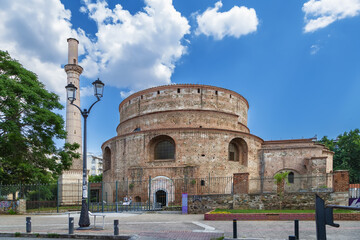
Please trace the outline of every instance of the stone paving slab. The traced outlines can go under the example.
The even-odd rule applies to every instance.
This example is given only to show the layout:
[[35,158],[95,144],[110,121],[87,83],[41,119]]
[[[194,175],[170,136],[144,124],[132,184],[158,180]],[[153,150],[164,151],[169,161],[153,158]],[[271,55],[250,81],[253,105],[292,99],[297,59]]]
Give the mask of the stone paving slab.
[[155,232],[141,233],[140,236],[142,240],[143,238],[141,237],[150,237],[154,239],[154,238],[173,239],[177,239],[196,240],[204,240],[215,239],[221,237],[223,237],[223,233],[203,233],[197,232],[177,231],[170,231],[168,232]]
[[109,235],[81,235],[73,234],[75,235],[63,234],[58,234],[50,233],[52,234],[44,233],[40,233],[42,234],[36,233],[37,234],[31,233],[19,233],[21,234],[15,233],[0,233],[0,239],[28,239],[26,240],[33,239],[39,239],[43,240],[50,239],[84,239],[113,240],[128,240],[132,238],[134,236],[126,235],[121,235],[117,236]]
[[[75,234],[94,235],[113,235],[113,222],[115,219],[119,220],[119,233],[125,235],[132,235],[132,240],[148,240],[155,239],[159,240],[170,239],[211,239],[222,235],[228,238],[232,238],[232,221],[204,221],[204,215],[191,214],[187,215],[146,213],[142,214],[118,213],[106,213],[105,224],[105,229],[95,229],[83,231],[76,230],[79,215],[75,215]],[[291,221],[238,221],[237,224],[239,239],[263,239],[280,240],[288,239],[288,235],[294,235],[294,223]],[[67,215],[31,215],[32,223],[32,231],[35,233],[68,233],[68,219]],[[360,223],[355,221],[338,221],[340,228],[327,227],[327,236],[328,240],[358,240],[360,235]],[[17,232],[25,232],[25,218],[29,215],[0,215],[0,233],[8,232],[12,233]],[[311,240],[316,238],[315,221],[300,221],[300,239]]]

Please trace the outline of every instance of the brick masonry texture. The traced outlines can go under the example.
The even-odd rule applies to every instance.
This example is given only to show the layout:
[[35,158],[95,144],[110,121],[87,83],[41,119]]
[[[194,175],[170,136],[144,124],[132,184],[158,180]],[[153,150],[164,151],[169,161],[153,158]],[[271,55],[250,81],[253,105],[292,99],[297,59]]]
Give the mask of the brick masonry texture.
[[334,174],[333,183],[334,181],[334,191],[339,192],[344,192],[349,191],[349,175],[348,171],[335,171]]
[[[235,173],[246,174],[249,179],[271,178],[279,171],[292,171],[296,177],[301,175],[321,175],[332,172],[332,161],[333,153],[329,151],[322,145],[317,144],[311,139],[275,141],[264,141],[259,137],[251,134],[247,126],[249,105],[244,97],[233,91],[212,86],[189,84],[180,84],[151,88],[133,94],[119,104],[120,122],[116,130],[118,135],[104,142],[102,146],[104,162],[104,168],[103,181],[109,182],[146,179],[160,176],[172,179],[185,178],[223,177],[231,177]],[[175,145],[175,155],[173,159],[154,160],[154,147],[159,141],[155,139],[170,139]],[[232,141],[236,143],[241,153],[238,161],[229,161],[229,146]],[[256,193],[267,190],[265,185],[249,181],[245,191],[249,193]],[[332,188],[332,179],[321,184]],[[105,189],[106,192],[113,192],[115,189]]]

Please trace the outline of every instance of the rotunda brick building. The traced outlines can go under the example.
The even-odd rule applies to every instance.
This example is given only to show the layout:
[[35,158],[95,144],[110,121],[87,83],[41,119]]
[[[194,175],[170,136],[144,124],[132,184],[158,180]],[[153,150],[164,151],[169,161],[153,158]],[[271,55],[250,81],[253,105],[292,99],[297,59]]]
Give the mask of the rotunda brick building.
[[[133,94],[120,103],[119,109],[120,115],[120,123],[117,128],[117,136],[106,141],[102,146],[104,165],[103,182],[130,181],[152,178],[167,182],[172,179],[181,178],[231,177],[237,173],[247,174],[251,178],[262,178],[270,176],[281,170],[291,169],[294,175],[309,174],[316,169],[311,167],[312,159],[318,160],[316,168],[323,172],[332,172],[332,154],[321,145],[316,145],[311,139],[280,141],[265,141],[251,133],[247,126],[249,105],[246,99],[238,93],[227,89],[205,85],[180,84],[151,88]],[[264,183],[258,182],[249,183],[247,192],[257,192],[260,188],[264,188]],[[296,160],[284,161],[284,152],[294,153]],[[310,165],[304,169],[304,164]],[[171,201],[170,195],[167,201]],[[168,191],[165,186],[164,191]]]

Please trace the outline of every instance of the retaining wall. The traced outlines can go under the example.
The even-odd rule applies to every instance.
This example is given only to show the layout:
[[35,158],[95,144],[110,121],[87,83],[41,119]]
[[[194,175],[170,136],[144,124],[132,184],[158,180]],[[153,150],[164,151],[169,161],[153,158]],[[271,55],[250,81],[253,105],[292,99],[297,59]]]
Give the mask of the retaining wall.
[[[188,209],[189,213],[205,213],[217,208],[230,209],[263,209],[267,210],[280,209],[315,209],[315,193],[287,193],[282,196],[275,194],[241,194],[233,195],[229,194],[219,195],[193,195],[188,197]],[[316,193],[325,200],[326,204],[339,205],[348,206],[348,192],[337,192],[335,193]]]

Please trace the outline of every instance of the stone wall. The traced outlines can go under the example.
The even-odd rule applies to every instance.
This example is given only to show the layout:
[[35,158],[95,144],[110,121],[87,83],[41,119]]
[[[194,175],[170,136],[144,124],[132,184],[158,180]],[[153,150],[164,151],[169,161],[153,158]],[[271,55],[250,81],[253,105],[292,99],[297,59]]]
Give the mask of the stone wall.
[[234,203],[234,196],[236,195],[227,194],[225,195],[197,195],[189,196],[188,199],[188,213],[191,214],[200,214],[208,212],[217,208],[226,209],[233,209]]
[[15,211],[19,214],[26,214],[26,200],[24,199],[19,199],[18,204],[19,202],[19,204],[16,210],[18,211]]
[[0,201],[0,213],[7,213],[12,210],[19,214],[25,214],[26,212],[26,201],[25,199],[21,199],[19,200],[12,200]]
[[[189,213],[205,213],[217,208],[230,209],[264,209],[268,210],[279,209],[315,209],[315,193],[289,193],[282,196],[275,194],[243,194],[233,195],[229,194],[225,195],[211,195],[193,196],[189,196],[188,203]],[[318,193],[319,196],[325,200],[326,204],[337,205],[348,205],[348,192],[342,192],[340,193]]]
[[265,141],[262,146],[263,163],[265,171],[263,172],[265,178],[269,177],[272,178],[275,174],[281,170],[289,170],[295,173],[295,175],[323,175],[332,171],[333,153],[328,150],[324,145],[318,144],[311,139],[298,139],[296,140]]

